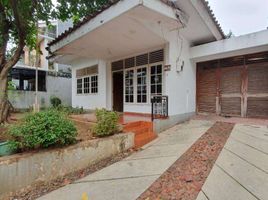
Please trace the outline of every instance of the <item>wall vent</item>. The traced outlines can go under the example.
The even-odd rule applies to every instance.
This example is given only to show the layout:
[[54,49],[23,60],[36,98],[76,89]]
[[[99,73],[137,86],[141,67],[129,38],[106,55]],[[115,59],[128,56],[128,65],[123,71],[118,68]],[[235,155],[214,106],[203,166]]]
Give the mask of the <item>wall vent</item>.
[[148,63],[148,54],[141,54],[143,55],[138,55],[136,58],[136,66],[138,66],[147,65]]
[[112,71],[116,71],[123,70],[124,66],[124,61],[123,60],[119,60],[119,61],[112,62],[111,67],[112,65]]
[[77,78],[87,76],[94,74],[98,74],[98,65],[94,65],[94,66],[84,68],[76,70],[76,76]]
[[130,68],[135,67],[135,57],[131,57],[133,58],[129,58],[125,59],[125,68]]
[[150,64],[164,61],[164,51],[162,48],[161,50],[155,51],[150,53],[149,56],[149,62]]

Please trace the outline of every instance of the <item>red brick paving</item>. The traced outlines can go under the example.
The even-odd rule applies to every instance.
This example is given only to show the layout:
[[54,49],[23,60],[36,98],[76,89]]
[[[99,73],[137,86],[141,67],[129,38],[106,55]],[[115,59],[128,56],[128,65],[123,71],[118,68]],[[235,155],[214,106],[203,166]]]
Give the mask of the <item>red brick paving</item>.
[[195,200],[211,170],[214,164],[226,142],[234,126],[234,124],[222,122],[216,122],[200,139],[196,141],[192,147],[185,152],[175,163],[140,196],[137,200]]

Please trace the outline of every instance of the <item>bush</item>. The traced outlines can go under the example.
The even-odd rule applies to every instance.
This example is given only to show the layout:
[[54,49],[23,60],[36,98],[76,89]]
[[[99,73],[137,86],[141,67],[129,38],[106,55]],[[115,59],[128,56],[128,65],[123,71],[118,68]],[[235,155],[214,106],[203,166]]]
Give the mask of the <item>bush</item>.
[[53,96],[50,98],[50,102],[54,109],[55,108],[56,108],[60,106],[62,102],[61,99],[55,96]]
[[28,149],[47,148],[53,146],[62,146],[71,144],[75,142],[76,140],[77,131],[73,123],[68,119],[65,114],[56,110],[50,110],[44,111],[37,113],[28,115],[22,123],[17,125],[11,126],[8,131],[10,135],[14,138],[9,142],[12,147],[22,150]]
[[84,111],[83,107],[79,108],[79,107],[74,108],[70,106],[63,106],[61,105],[56,108],[57,110],[65,113],[69,115],[72,114],[83,114],[84,112]]
[[102,137],[112,135],[119,132],[119,128],[118,124],[119,116],[116,112],[108,111],[105,109],[97,109],[96,112],[97,123],[93,128],[93,133],[95,136]]

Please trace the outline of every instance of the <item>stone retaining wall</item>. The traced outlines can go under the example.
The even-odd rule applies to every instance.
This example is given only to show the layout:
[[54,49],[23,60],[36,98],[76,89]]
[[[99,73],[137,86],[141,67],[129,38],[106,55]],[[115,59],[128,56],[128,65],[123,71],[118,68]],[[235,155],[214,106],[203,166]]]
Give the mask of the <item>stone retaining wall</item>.
[[87,167],[97,162],[126,150],[134,146],[134,134],[130,133],[128,134],[120,134],[105,138],[82,142],[66,148],[49,150],[14,155],[0,158],[0,198],[9,193],[28,186],[39,181],[47,182],[56,178]]

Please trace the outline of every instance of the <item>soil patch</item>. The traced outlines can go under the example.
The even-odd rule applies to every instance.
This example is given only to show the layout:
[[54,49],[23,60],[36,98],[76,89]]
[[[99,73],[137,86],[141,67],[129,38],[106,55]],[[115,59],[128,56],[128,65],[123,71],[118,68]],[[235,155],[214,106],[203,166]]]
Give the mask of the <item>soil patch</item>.
[[84,141],[93,139],[92,131],[91,130],[93,126],[93,124],[88,122],[79,121],[77,120],[71,119],[74,123],[77,129],[77,140],[80,141]]
[[225,144],[234,126],[234,124],[222,122],[216,122],[204,135],[193,144],[191,148],[186,151],[175,163],[140,196],[137,200],[195,200],[211,170],[214,164]]

